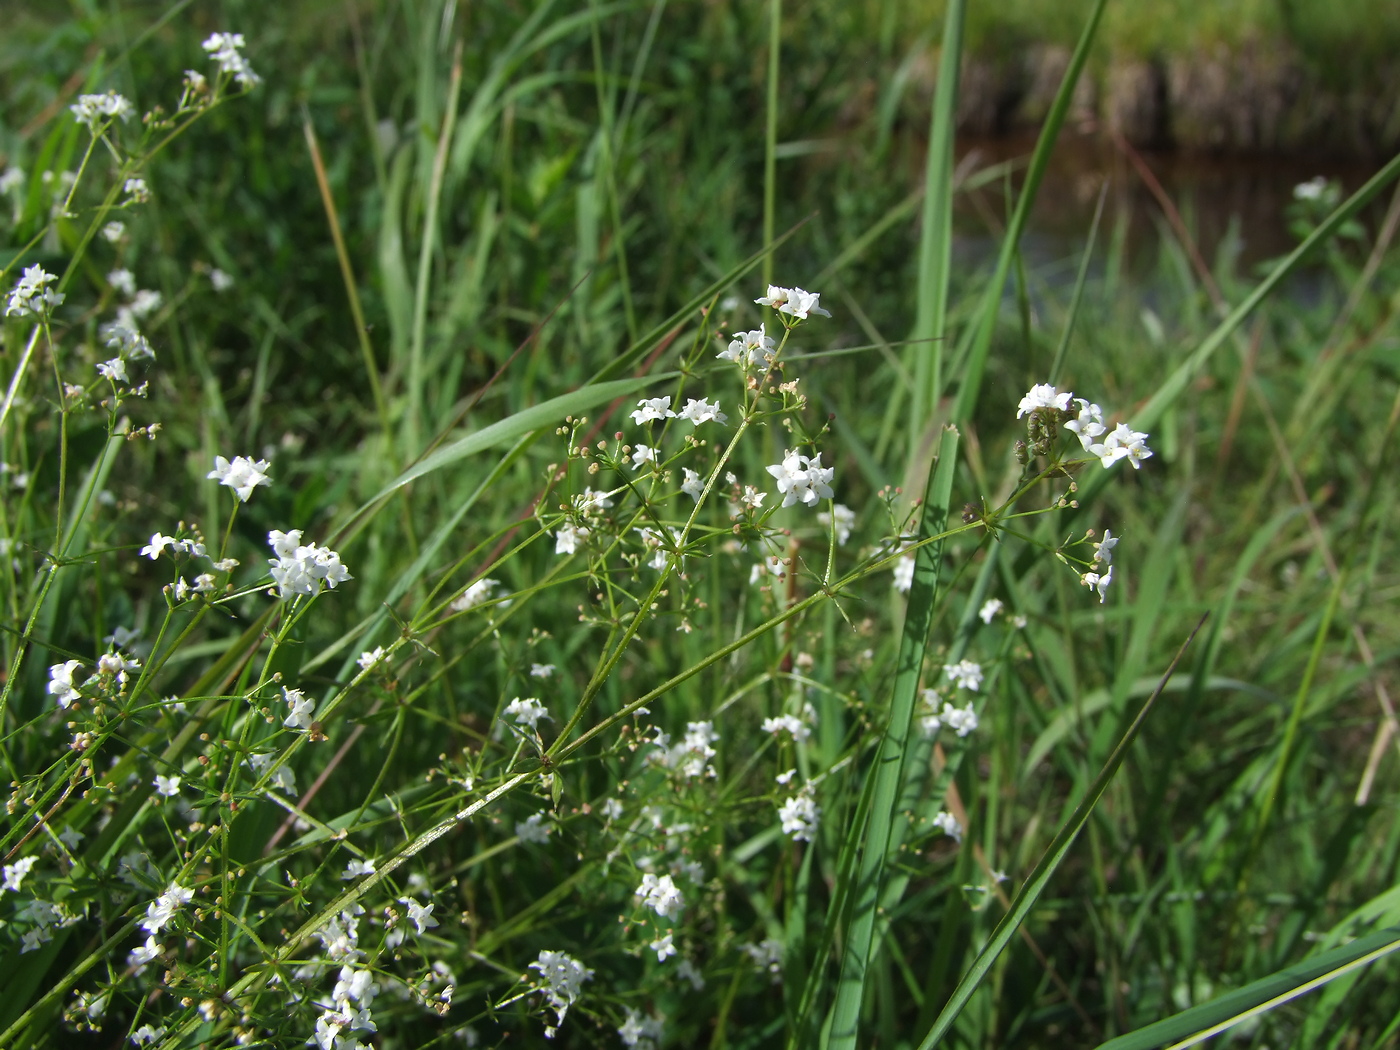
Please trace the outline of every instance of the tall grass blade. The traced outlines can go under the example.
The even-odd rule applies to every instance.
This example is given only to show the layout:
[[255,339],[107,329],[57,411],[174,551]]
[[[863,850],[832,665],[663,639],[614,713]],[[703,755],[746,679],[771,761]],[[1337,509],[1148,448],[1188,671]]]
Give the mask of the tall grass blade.
[[[855,894],[827,1045],[838,1050],[855,1048],[880,898],[904,772],[908,738],[915,711],[915,702],[934,612],[943,544],[941,540],[919,547],[899,649],[887,727],[875,765],[868,774],[875,782],[867,819],[856,818],[855,827],[865,827],[864,843],[856,873]],[[920,540],[927,540],[944,532],[957,460],[960,433],[953,427],[944,430],[938,456],[931,466],[920,528]]]
[[1089,818],[1186,652],[1205,621],[1204,615],[1176,654],[1157,687],[1126,731],[1068,822],[1062,827],[1014,900],[1010,909],[997,926],[988,942],[961,980],[931,1028],[919,1044],[919,1050],[928,1050],[939,1045],[1007,945],[1028,916]]
[[953,142],[957,112],[957,88],[960,69],[966,0],[950,0],[946,10],[927,154],[919,257],[916,321],[911,337],[915,379],[911,402],[909,456],[919,455],[919,436],[925,429],[943,383],[944,337],[946,326],[952,250]]
[[1150,1050],[1170,1044],[1173,1050],[1199,1043],[1240,1023],[1378,960],[1400,948],[1400,927],[1388,927],[1254,982],[1240,989],[1166,1019],[1103,1043],[1097,1050]]

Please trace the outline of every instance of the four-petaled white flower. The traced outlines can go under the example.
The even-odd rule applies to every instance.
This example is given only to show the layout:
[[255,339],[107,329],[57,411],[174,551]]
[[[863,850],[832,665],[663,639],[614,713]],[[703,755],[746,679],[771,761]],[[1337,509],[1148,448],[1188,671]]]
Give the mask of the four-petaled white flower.
[[546,679],[552,676],[555,670],[555,665],[549,664],[532,663],[531,669],[529,673],[531,677]]
[[788,449],[781,463],[768,466],[767,471],[776,479],[778,490],[784,497],[781,506],[786,508],[800,501],[808,506],[813,506],[821,499],[831,499],[834,494],[829,483],[834,479],[834,467],[822,467],[820,454],[809,457]]
[[1004,603],[999,599],[992,598],[986,601],[979,611],[979,616],[985,624],[990,624],[993,619],[1004,607]]
[[159,895],[156,901],[148,905],[146,916],[139,925],[149,933],[153,935],[159,932],[172,921],[179,910],[193,898],[193,890],[172,882],[165,892]]
[[664,962],[668,957],[676,955],[677,951],[673,944],[673,934],[668,933],[652,941],[649,945],[650,949],[656,951],[658,962]]
[[962,827],[953,815],[946,811],[941,811],[932,818],[932,824],[956,841],[961,842],[963,831]]
[[685,407],[678,414],[678,418],[684,419],[696,426],[703,422],[712,420],[722,424],[727,423],[727,415],[720,410],[719,402],[710,403],[705,399],[688,399]]
[[372,650],[367,650],[361,653],[356,662],[364,670],[368,670],[380,662],[385,656],[385,650],[381,645]]
[[544,823],[544,814],[536,813],[528,817],[525,821],[516,823],[515,832],[520,842],[527,843],[544,844],[547,840],[552,828]]
[[289,688],[284,686],[282,690],[290,711],[283,723],[285,727],[292,728],[311,729],[315,707],[315,702],[304,694],[302,690]]
[[1110,529],[1106,529],[1102,540],[1094,543],[1094,555],[1093,562],[1098,563],[1111,564],[1113,548],[1118,544],[1120,537],[1113,537]]
[[555,540],[555,553],[570,555],[575,553],[579,544],[588,538],[590,531],[587,527],[565,524],[554,532]]
[[348,863],[341,876],[341,880],[350,881],[365,875],[373,874],[376,869],[375,862],[371,859],[352,858]]
[[819,305],[820,293],[812,293],[799,288],[786,288],[769,285],[766,295],[755,300],[757,304],[773,307],[781,313],[800,319],[805,319],[811,314],[815,313],[830,318],[830,313]]
[[1096,439],[1106,432],[1101,407],[1081,398],[1074,398],[1075,403],[1080,407],[1077,416],[1064,424],[1064,429],[1076,434],[1085,450],[1090,451]]
[[181,776],[166,776],[157,774],[154,781],[154,785],[160,795],[167,797],[173,797],[180,793]]
[[175,537],[165,536],[158,532],[152,535],[150,543],[140,550],[140,555],[149,557],[153,561],[158,559],[161,553],[168,547],[175,551],[180,550],[180,543]]
[[489,599],[493,589],[499,586],[499,581],[482,577],[467,587],[461,596],[452,602],[450,608],[454,611],[460,612],[465,611]]
[[684,478],[680,490],[698,502],[704,491],[704,479],[699,473],[689,468],[683,468]]
[[1101,575],[1094,572],[1087,572],[1081,575],[1081,582],[1093,590],[1097,591],[1100,597],[1100,603],[1103,604],[1106,600],[1106,593],[1112,581],[1112,566],[1110,565],[1107,571]]
[[399,898],[399,902],[406,906],[409,920],[413,922],[419,935],[423,934],[427,929],[439,926],[439,921],[432,916],[433,903],[422,905],[410,898]]
[[717,354],[718,358],[734,362],[745,370],[758,366],[766,370],[771,364],[776,352],[776,344],[774,339],[766,335],[765,326],[761,324],[759,329],[736,334],[728,345],[727,349]]
[[1072,392],[1059,392],[1052,384],[1037,384],[1019,401],[1017,416],[1018,419],[1039,409],[1054,409],[1060,411],[1068,411]]
[[684,906],[683,895],[669,874],[658,877],[651,873],[646,873],[634,896],[641,897],[643,906],[651,908],[658,916],[670,919],[678,917]]
[[237,456],[231,461],[221,456],[216,456],[214,469],[205,476],[210,479],[216,479],[222,485],[233,488],[238,499],[243,502],[247,502],[256,486],[263,485],[270,485],[270,479],[265,472],[270,464],[267,460],[254,461],[244,456]]
[[671,408],[671,398],[667,396],[648,399],[642,399],[638,401],[639,408],[631,413],[634,423],[640,424],[653,420],[660,420],[675,417],[676,413]]
[[639,468],[645,463],[656,463],[656,450],[644,444],[640,444],[635,446],[630,458],[634,469]]
[[1139,469],[1142,461],[1154,454],[1145,444],[1148,434],[1134,431],[1125,423],[1120,423],[1108,435],[1102,444],[1095,444],[1089,450],[1099,458],[1106,470],[1121,459],[1127,459],[1135,469]]
[[80,699],[80,694],[73,680],[74,671],[82,665],[80,660],[70,660],[63,663],[52,665],[50,669],[50,680],[47,686],[47,692],[53,696],[60,707],[66,708],[73,702]]
[[96,369],[101,375],[114,383],[129,383],[129,378],[124,360],[120,358],[114,358],[97,364]]

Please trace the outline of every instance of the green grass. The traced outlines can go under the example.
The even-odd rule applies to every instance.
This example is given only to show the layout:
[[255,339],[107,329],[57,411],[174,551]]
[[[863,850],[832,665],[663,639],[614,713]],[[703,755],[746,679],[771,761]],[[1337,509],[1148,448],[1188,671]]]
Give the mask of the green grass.
[[[1148,268],[1121,251],[1127,220],[1113,210],[1047,267],[1021,255],[1045,154],[953,184],[949,76],[926,137],[901,133],[899,50],[949,24],[974,52],[1001,38],[1082,41],[1086,76],[1127,39],[1184,47],[1282,24],[1276,5],[1148,6],[1034,5],[894,7],[885,23],[846,5],[236,5],[27,7],[0,44],[0,157],[27,177],[0,205],[4,293],[34,263],[65,277],[67,300],[46,331],[19,317],[3,321],[4,384],[27,359],[0,431],[0,529],[6,541],[2,766],[14,786],[0,836],[4,864],[36,858],[20,889],[0,895],[0,1044],[112,1046],[144,1023],[165,1025],[161,1046],[304,1045],[336,980],[316,931],[358,902],[363,965],[376,973],[376,1046],[539,1045],[556,1015],[531,988],[540,951],[564,951],[593,970],[555,1045],[618,1046],[628,1010],[666,1015],[662,1046],[1155,1046],[1266,1006],[1227,1037],[1250,1047],[1384,1047],[1396,1041],[1400,752],[1382,728],[1396,653],[1393,443],[1400,377],[1392,163],[1350,199],[1290,206],[1299,252],[1247,273],[1225,246],[1211,271],[1165,221]],[[148,161],[151,203],[126,211],[122,246],[94,236],[115,169],[99,146],[70,218],[53,222],[40,171],[75,169],[89,140],[66,113],[75,92],[111,89],[170,109],[183,69],[208,67],[199,42],[213,30],[242,31],[264,84],[207,112]],[[1152,435],[1143,469],[1017,464],[1017,399],[1050,377]],[[747,420],[719,330],[782,329],[753,299],[772,281],[815,289],[834,317],[807,320],[784,343],[785,378],[801,383]],[[96,389],[117,264],[164,299],[142,324],[156,351],[147,398],[63,400],[59,380]],[[797,446],[835,466],[836,499],[856,511],[849,544],[800,504],[759,528],[728,516],[728,470],[779,500],[766,467]],[[167,607],[172,564],[137,551],[182,520],[238,559],[234,596]],[[355,578],[298,605],[261,594],[271,528],[337,549]],[[142,632],[127,689],[56,714],[48,668],[73,658],[91,670],[117,626]],[[958,193],[1009,178],[1016,191],[988,268],[956,263]],[[648,765],[643,737],[713,721],[713,779]],[[730,423],[644,431],[628,417],[638,397],[719,397]],[[197,888],[142,976],[127,963],[149,904],[173,881]],[[565,506],[586,487],[620,489],[579,554],[554,553]],[[677,920],[646,909],[633,890],[670,860],[700,865]],[[206,476],[216,455],[268,456],[272,481],[241,505]],[[1085,529],[1121,536],[1104,604],[1056,556],[1086,560]],[[922,735],[922,688],[976,707],[976,732]],[[35,951],[19,952],[30,900],[62,904],[75,918]],[[777,810],[804,783],[822,812],[811,842],[783,835]],[[386,944],[385,909],[432,899],[438,927]],[[667,486],[614,459],[643,439],[677,458]],[[549,708],[538,738],[504,729],[506,704],[531,695]],[[953,695],[941,667],[967,657],[983,665],[982,689]],[[316,701],[316,731],[288,730],[284,685]],[[918,543],[908,602],[889,585],[900,539]],[[482,576],[500,581],[488,602],[458,613],[448,604]],[[655,528],[672,554],[662,574],[628,525]],[[794,571],[751,586],[756,558],[778,552]],[[703,506],[676,492],[685,465],[713,489]],[[153,793],[155,774],[182,776],[185,810]],[[785,714],[812,724],[804,742],[760,727]],[[554,829],[543,845],[520,841],[516,827],[534,813]],[[110,994],[97,1036],[75,995]],[[1350,42],[1366,9],[1336,13],[1328,33]],[[668,930],[681,956],[660,962],[647,945]],[[374,859],[374,874],[342,880],[351,859]],[[364,671],[355,657],[378,645],[388,660]],[[279,767],[295,772],[295,792],[270,788]],[[125,440],[117,417],[160,434]],[[965,829],[960,843],[936,827],[950,813]]]

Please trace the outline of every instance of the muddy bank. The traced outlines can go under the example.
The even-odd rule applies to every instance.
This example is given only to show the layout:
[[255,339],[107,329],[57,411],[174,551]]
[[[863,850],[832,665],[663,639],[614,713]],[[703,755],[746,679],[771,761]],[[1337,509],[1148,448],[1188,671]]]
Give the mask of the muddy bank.
[[[1318,155],[1364,159],[1387,157],[1400,151],[1400,58],[1361,85],[1342,88],[1330,83],[1287,45],[1272,43],[1155,58],[1115,57],[1084,73],[1076,93],[1071,120],[1079,127],[1120,134],[1137,147],[1183,149],[1225,154]],[[980,138],[999,136],[1037,126],[1047,113],[1070,59],[1068,48],[1038,44],[1009,57],[966,56],[960,78],[959,131]],[[932,53],[914,78],[907,101],[926,115],[936,77],[937,55]]]

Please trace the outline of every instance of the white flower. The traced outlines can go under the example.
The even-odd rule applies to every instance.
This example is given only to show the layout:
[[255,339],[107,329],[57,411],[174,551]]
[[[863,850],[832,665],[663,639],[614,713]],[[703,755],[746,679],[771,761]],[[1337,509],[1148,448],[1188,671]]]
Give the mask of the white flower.
[[9,166],[0,176],[0,195],[6,195],[25,184],[25,172],[17,166]]
[[128,308],[132,317],[139,319],[143,318],[158,309],[162,303],[163,298],[160,292],[151,290],[138,290]]
[[139,925],[150,934],[156,934],[172,921],[177,912],[193,898],[193,890],[172,882],[164,893],[159,895],[156,901],[148,905],[146,916]]
[[631,1007],[626,1007],[626,1018],[624,1024],[616,1030],[624,1045],[631,1050],[654,1050],[664,1036],[664,1018],[660,1016],[642,1017],[637,1010]]
[[945,675],[959,687],[974,691],[978,691],[984,676],[980,665],[965,659],[954,665],[945,665],[944,669]]
[[783,773],[775,775],[775,783],[780,786],[787,786],[797,774],[797,770],[793,768]]
[[110,272],[107,276],[108,282],[114,289],[129,298],[135,294],[136,288],[134,274],[128,269],[120,268]]
[[684,480],[681,486],[682,492],[690,496],[698,502],[704,491],[704,480],[700,474],[689,468],[683,468],[684,474]]
[[656,450],[644,444],[640,444],[635,446],[630,458],[634,469],[639,468],[645,463],[656,463]]
[[601,808],[604,818],[611,821],[619,820],[622,817],[624,810],[622,802],[616,798],[608,798],[603,804]]
[[341,880],[350,881],[365,875],[373,874],[376,869],[374,861],[370,859],[351,858],[341,875]]
[[671,398],[664,396],[650,399],[642,399],[638,401],[639,408],[631,413],[634,423],[639,424],[653,420],[659,420],[675,417],[676,413],[671,408]]
[[[541,951],[536,962],[530,964],[530,968],[536,969],[540,974],[545,986],[541,989],[550,1005],[557,1013],[556,1027],[563,1022],[568,1009],[580,996],[582,983],[591,979],[595,971],[586,968],[577,960],[563,952],[551,951]],[[552,1035],[554,1029],[546,1029],[546,1036]]]
[[0,887],[0,893],[7,891],[19,891],[24,879],[37,862],[37,857],[29,856],[3,867],[3,883]]
[[57,279],[56,275],[44,271],[41,265],[36,264],[25,269],[22,276],[7,299],[6,316],[24,316],[28,314],[43,314],[63,303],[65,296],[45,287]]
[[1022,630],[1026,628],[1028,624],[1028,618],[1022,614],[1016,614],[1011,619],[1012,624],[1015,629]]
[[582,515],[595,516],[605,509],[613,506],[613,501],[609,498],[607,493],[595,491],[590,487],[586,487],[584,492],[574,497],[573,502],[576,511]]
[[70,660],[63,663],[52,665],[50,669],[50,680],[47,687],[47,692],[53,696],[60,707],[66,708],[73,702],[80,699],[80,694],[73,681],[73,673],[82,663],[78,660]]
[[160,795],[167,797],[173,797],[180,793],[181,776],[166,776],[157,774],[153,783]]
[[834,494],[829,484],[834,478],[834,468],[824,468],[821,463],[821,453],[812,458],[790,450],[786,452],[781,463],[768,466],[767,470],[776,480],[778,489],[784,498],[781,506],[785,508],[799,501],[808,506],[814,506],[819,500],[832,498]]
[[950,704],[945,703],[941,713],[941,722],[955,730],[959,737],[965,737],[978,728],[979,720],[970,702],[959,710]]
[[529,673],[531,677],[546,679],[552,676],[555,670],[555,665],[551,664],[547,664],[533,663]]
[[500,585],[498,580],[483,578],[476,581],[467,588],[460,597],[452,602],[450,608],[454,611],[460,612],[465,611],[489,599],[492,590]]
[[682,959],[676,966],[676,975],[678,979],[687,980],[691,985],[693,991],[701,991],[705,986],[704,978],[694,965],[689,959]]
[[673,944],[673,936],[670,932],[665,935],[654,940],[649,944],[649,948],[657,952],[658,962],[664,962],[668,957],[678,954]]
[[180,549],[179,541],[175,537],[165,536],[158,532],[152,535],[150,543],[140,550],[140,555],[149,557],[153,561],[158,559],[161,553],[168,547],[175,551]]
[[556,554],[572,555],[577,549],[579,543],[587,540],[591,530],[584,526],[576,526],[565,524],[554,533],[556,543],[555,550]]
[[1144,442],[1149,434],[1133,431],[1124,423],[1119,423],[1102,444],[1095,444],[1089,450],[1100,459],[1106,470],[1119,460],[1126,457],[1135,469],[1139,469],[1142,461],[1154,455]]
[[640,887],[634,892],[634,896],[643,897],[642,906],[651,908],[658,916],[670,919],[676,919],[684,908],[683,896],[669,874],[658,877],[651,873],[645,873]]
[[364,670],[368,670],[385,658],[385,650],[381,645],[372,650],[367,650],[361,653],[356,662]]
[[766,295],[755,300],[756,304],[770,306],[785,314],[804,320],[813,312],[830,318],[830,313],[819,306],[819,294],[808,292],[800,288],[785,288],[769,285]]
[[809,795],[799,794],[788,799],[778,810],[783,833],[788,834],[796,841],[814,841],[821,810]]
[[1101,605],[1106,601],[1106,593],[1112,581],[1112,566],[1110,565],[1107,571],[1102,575],[1092,572],[1087,572],[1081,575],[1081,583],[1098,592]]
[[817,518],[823,526],[831,527],[834,512],[836,541],[838,545],[843,545],[848,541],[854,525],[856,517],[855,512],[843,504],[833,504],[833,513],[822,511]]
[[529,725],[532,729],[537,728],[537,723],[542,718],[552,720],[540,700],[536,698],[527,698],[523,700],[517,697],[506,706],[505,714],[523,725]]
[[530,843],[541,844],[546,843],[552,830],[550,826],[544,824],[544,815],[537,813],[528,817],[525,821],[515,823],[515,833],[521,843]]
[[1322,176],[1317,176],[1312,179],[1296,185],[1293,190],[1293,195],[1296,200],[1305,201],[1314,201],[1322,199],[1328,186],[1326,178]]
[[688,399],[686,405],[677,416],[689,421],[695,426],[706,421],[713,420],[721,424],[727,423],[727,415],[720,411],[720,406],[717,400],[712,404],[704,399]]
[[963,830],[960,824],[952,814],[946,811],[941,811],[932,818],[932,823],[955,841],[961,842]]
[[132,103],[123,96],[113,91],[109,91],[104,94],[86,94],[80,96],[78,102],[69,107],[79,122],[88,126],[90,130],[95,131],[98,124],[104,122],[105,118],[121,119],[125,122],[129,120],[133,112]]
[[786,714],[773,718],[766,718],[761,727],[762,731],[776,735],[778,733],[785,730],[790,734],[795,741],[804,741],[811,737],[811,727],[801,719],[793,715]]
[[1081,398],[1074,398],[1079,407],[1078,417],[1065,423],[1064,429],[1076,434],[1085,450],[1091,450],[1095,440],[1107,431],[1103,421],[1102,407]]
[[105,224],[101,232],[104,239],[111,243],[116,243],[120,241],[125,232],[125,227],[123,223],[118,221],[112,221]]
[[993,598],[985,602],[978,614],[984,623],[989,625],[995,616],[1004,609],[1004,604],[1001,600]]
[[1093,544],[1094,548],[1094,563],[1111,564],[1113,548],[1118,544],[1120,537],[1113,537],[1111,531],[1106,529],[1102,540]]
[[127,179],[124,184],[123,191],[128,194],[128,203],[143,203],[149,200],[151,195],[149,187],[145,179],[137,177]]
[[270,464],[267,460],[254,461],[242,456],[236,456],[231,462],[222,456],[216,456],[214,469],[207,474],[207,478],[216,480],[222,485],[233,488],[238,499],[242,502],[247,502],[256,486],[270,484],[270,479],[265,472]]
[[130,383],[126,368],[126,363],[120,357],[96,364],[96,369],[100,375],[115,383]]
[[235,283],[233,278],[223,271],[217,268],[212,268],[209,274],[210,281],[214,290],[221,293],[232,287]]
[[906,554],[901,556],[895,564],[893,570],[893,588],[902,593],[906,594],[911,590],[916,561],[915,556],[911,554]]
[[339,554],[325,547],[301,543],[302,530],[287,531],[273,530],[268,533],[268,542],[277,558],[269,560],[269,572],[283,597],[290,595],[313,595],[319,593],[323,584],[333,589],[337,584],[354,578],[340,561]]
[[774,358],[776,342],[773,338],[766,336],[765,326],[761,324],[759,329],[736,334],[725,351],[718,352],[717,357],[737,363],[742,369],[747,370],[756,365],[766,370]]
[[285,727],[292,728],[311,729],[315,708],[315,702],[305,696],[301,689],[290,689],[284,686],[282,689],[285,701],[289,704],[290,712],[283,724]]
[[246,89],[251,89],[262,80],[253,70],[240,51],[244,46],[243,34],[229,33],[214,33],[202,43],[202,48],[207,51],[222,73],[231,74],[240,85]]
[[399,898],[399,902],[405,905],[408,911],[408,917],[414,924],[419,935],[423,934],[427,929],[439,926],[439,922],[431,915],[434,904],[421,905],[416,901],[410,898]]
[[1049,384],[1037,384],[1019,402],[1017,415],[1018,419],[1039,409],[1055,409],[1061,411],[1068,411],[1072,392],[1058,392],[1054,386]]

